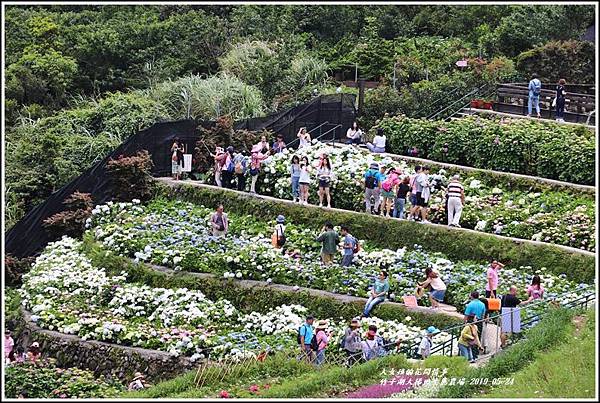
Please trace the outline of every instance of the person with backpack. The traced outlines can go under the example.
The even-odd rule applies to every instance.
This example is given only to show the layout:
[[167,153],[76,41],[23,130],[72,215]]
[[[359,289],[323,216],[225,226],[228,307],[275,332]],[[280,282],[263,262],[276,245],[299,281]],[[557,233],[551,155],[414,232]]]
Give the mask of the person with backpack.
[[384,181],[382,181],[381,186],[381,194],[383,199],[380,214],[383,217],[387,217],[389,218],[392,212],[392,208],[394,204],[397,188],[400,182],[400,180],[395,168],[391,167],[389,170]]
[[327,331],[329,324],[326,320],[318,320],[315,331],[315,337],[317,346],[316,357],[316,365],[320,365],[324,362],[325,358],[325,351],[327,347],[330,337],[330,335]]
[[222,184],[224,188],[231,188],[231,184],[235,170],[235,166],[233,161],[234,155],[234,149],[232,146],[228,146],[225,153],[224,163],[223,163],[221,176],[222,178]]
[[430,326],[426,329],[426,333],[421,340],[421,342],[418,348],[418,354],[421,359],[425,359],[431,355],[432,343],[432,339],[435,334],[441,331],[434,326]]
[[376,332],[373,330],[369,330],[366,335],[366,339],[361,342],[362,356],[363,360],[366,361],[379,357],[379,348],[378,343],[376,339]]
[[[366,212],[371,214],[379,208],[380,198],[380,184],[382,180],[382,176],[379,170],[379,166],[376,162],[370,163],[369,169],[365,172],[364,177],[365,194]],[[371,198],[375,199],[374,200],[374,211],[372,208]]]
[[539,103],[542,86],[541,82],[538,78],[537,74],[534,73],[528,85],[528,112],[527,116],[530,117],[531,115],[533,106],[535,106],[537,117],[541,119],[540,108]]
[[384,302],[390,287],[389,285],[388,274],[387,272],[382,270],[379,275],[374,284],[371,290],[362,315],[364,317],[369,317],[371,311],[380,303]]
[[228,230],[228,220],[227,215],[224,211],[223,205],[221,203],[217,208],[215,213],[212,215],[210,220],[213,232],[213,236],[218,237],[225,237]]
[[300,164],[300,160],[297,155],[293,155],[289,168],[289,172],[291,176],[291,182],[293,202],[297,202],[296,201],[300,202],[300,195],[299,186],[301,171]]
[[234,172],[236,179],[236,189],[239,191],[245,191],[246,180],[247,162],[247,158],[241,153],[237,153],[233,159],[234,168]]
[[556,90],[556,96],[554,102],[556,110],[555,117],[556,117],[556,121],[560,122],[564,122],[564,113],[566,97],[567,92],[565,91],[566,80],[561,78],[558,83]]
[[340,343],[341,349],[346,353],[347,357],[346,365],[350,366],[357,362],[360,358],[361,347],[360,326],[360,318],[353,318],[350,323],[350,324],[345,330],[344,335]]
[[299,327],[297,340],[300,346],[301,350],[301,359],[306,359],[309,363],[313,362],[314,358],[313,351],[317,350],[316,338],[314,338],[314,332],[313,328],[314,316],[308,315],[305,322],[300,328]]
[[[276,223],[272,237],[272,243],[274,247],[278,249],[282,249],[286,242],[285,229],[285,224],[284,226],[285,218],[283,215],[278,215],[276,219]],[[284,251],[281,252],[285,253]]]
[[394,206],[394,218],[404,219],[404,210],[406,202],[407,195],[408,195],[411,189],[409,183],[410,179],[409,176],[404,176],[404,177],[399,184],[397,188],[396,198]]
[[346,225],[342,225],[340,231],[343,238],[344,245],[343,246],[343,256],[341,265],[344,267],[348,267],[351,266],[354,259],[354,254],[359,252],[359,247],[358,240],[353,236],[349,233],[349,229]]

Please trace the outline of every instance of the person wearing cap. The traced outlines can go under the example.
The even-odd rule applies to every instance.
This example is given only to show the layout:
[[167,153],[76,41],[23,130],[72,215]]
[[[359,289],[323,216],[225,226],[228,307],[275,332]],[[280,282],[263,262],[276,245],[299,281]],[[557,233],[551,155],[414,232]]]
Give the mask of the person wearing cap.
[[222,204],[219,204],[214,214],[212,215],[210,220],[212,228],[213,236],[218,237],[225,237],[227,233],[228,229],[228,218],[226,213],[224,213],[224,208]]
[[359,360],[360,356],[361,348],[360,325],[360,318],[353,318],[350,323],[349,327],[346,328],[342,341],[342,347],[346,354],[348,358],[346,364],[349,366],[355,363]]
[[286,240],[285,233],[285,217],[282,215],[278,215],[276,219],[276,223],[272,237],[273,242],[273,246],[278,249],[282,249],[285,244]]
[[26,356],[26,360],[31,362],[35,362],[40,359],[41,355],[41,352],[40,347],[38,342],[33,342],[29,348]]
[[275,154],[280,153],[284,152],[283,151],[286,147],[286,145],[284,141],[283,135],[279,134],[276,137],[276,141],[274,142],[272,148],[272,152]]
[[299,331],[299,341],[302,352],[301,357],[307,359],[308,362],[312,362],[314,359],[313,355],[313,351],[311,347],[312,338],[314,337],[314,332],[313,328],[314,316],[308,315],[305,322],[300,328]]
[[498,271],[499,269],[504,267],[504,265],[496,260],[493,260],[488,268],[487,273],[486,292],[485,294],[486,298],[497,298],[497,289],[499,280]]
[[366,144],[368,149],[372,152],[375,153],[385,153],[386,141],[386,137],[382,128],[378,128],[375,136],[372,143],[370,142]]
[[[375,162],[370,164],[369,169],[365,172],[364,177],[365,195],[366,213],[373,213],[379,209],[380,199],[381,182],[383,181],[382,175],[379,171],[379,164]],[[372,207],[371,198],[374,202],[374,210]]]
[[139,372],[135,372],[134,377],[132,381],[128,386],[128,390],[132,391],[133,390],[140,390],[148,387],[149,385],[146,381],[144,376],[143,374]]
[[448,225],[454,227],[460,227],[459,223],[464,204],[464,188],[458,179],[460,179],[459,175],[454,175],[449,183],[447,187],[446,192],[448,207]]
[[318,320],[315,330],[315,335],[317,343],[316,365],[320,365],[324,362],[325,358],[325,351],[327,347],[329,341],[330,335],[327,331],[329,324],[327,320]]
[[421,359],[425,359],[431,355],[432,343],[432,339],[435,334],[441,331],[434,326],[429,326],[426,330],[425,335],[422,339],[420,344],[418,348],[418,354],[420,355]]

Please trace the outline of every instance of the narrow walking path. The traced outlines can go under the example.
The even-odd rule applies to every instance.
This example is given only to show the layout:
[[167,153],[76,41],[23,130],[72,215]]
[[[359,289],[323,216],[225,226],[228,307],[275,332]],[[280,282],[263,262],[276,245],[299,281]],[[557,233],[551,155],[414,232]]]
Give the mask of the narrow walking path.
[[378,383],[358,388],[352,392],[348,392],[338,397],[351,399],[354,398],[358,399],[375,398],[385,398],[394,394],[406,392],[416,388],[424,382],[429,376],[417,375],[397,375],[390,378],[386,378],[382,377],[382,381]]

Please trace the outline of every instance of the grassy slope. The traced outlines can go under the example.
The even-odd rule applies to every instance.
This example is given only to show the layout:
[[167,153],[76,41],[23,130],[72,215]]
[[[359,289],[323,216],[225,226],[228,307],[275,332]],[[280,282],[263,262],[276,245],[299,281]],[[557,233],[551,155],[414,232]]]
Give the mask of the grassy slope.
[[595,394],[595,329],[594,316],[590,314],[582,331],[578,334],[574,332],[574,338],[561,345],[556,349],[544,354],[539,354],[534,362],[524,369],[514,374],[514,384],[496,388],[483,397],[489,398],[500,398],[504,397],[517,398],[593,398]]

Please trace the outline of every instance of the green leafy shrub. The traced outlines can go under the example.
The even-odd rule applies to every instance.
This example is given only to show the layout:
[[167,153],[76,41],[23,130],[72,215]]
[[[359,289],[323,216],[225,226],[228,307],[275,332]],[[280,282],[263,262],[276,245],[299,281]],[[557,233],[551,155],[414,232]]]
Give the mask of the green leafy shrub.
[[[487,169],[531,175],[590,185],[595,184],[595,175],[592,167],[595,160],[595,143],[593,133],[585,128],[574,128],[552,123],[521,120],[498,121],[493,119],[467,118],[448,122],[413,119],[401,115],[381,120],[377,127],[382,128],[388,139],[388,151],[399,154],[406,154],[408,149],[417,147],[419,157]],[[448,144],[448,153],[442,152],[444,144]]]
[[118,156],[117,159],[111,159],[107,164],[106,169],[112,183],[113,192],[113,196],[115,200],[125,201],[135,199],[144,200],[148,200],[152,194],[154,181],[151,175],[151,169],[153,164],[149,154],[145,149],[132,156],[127,157],[123,155]]
[[584,41],[573,41],[552,41],[540,46],[526,51],[518,55],[516,61],[518,70],[522,75],[528,77],[535,71],[543,83],[557,83],[559,79],[564,78],[568,83],[587,84],[593,84],[595,79],[595,47],[593,43]]
[[66,235],[76,237],[82,234],[85,229],[85,222],[91,215],[93,204],[91,194],[87,193],[75,192],[63,201],[66,210],[55,214],[45,219],[42,225],[50,234],[56,238]]
[[8,398],[16,398],[23,393],[28,399],[37,398],[105,398],[115,397],[124,390],[122,385],[114,381],[108,381],[102,376],[96,378],[92,371],[75,368],[64,369],[56,367],[53,360],[48,360],[35,363],[14,363],[5,367],[5,393]]

